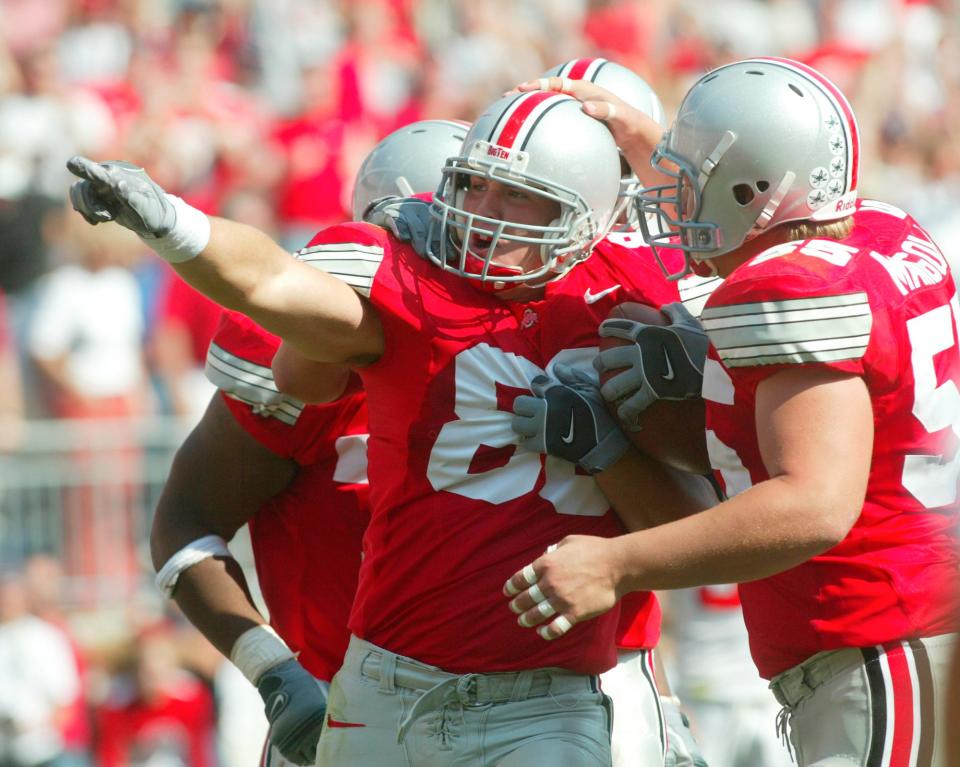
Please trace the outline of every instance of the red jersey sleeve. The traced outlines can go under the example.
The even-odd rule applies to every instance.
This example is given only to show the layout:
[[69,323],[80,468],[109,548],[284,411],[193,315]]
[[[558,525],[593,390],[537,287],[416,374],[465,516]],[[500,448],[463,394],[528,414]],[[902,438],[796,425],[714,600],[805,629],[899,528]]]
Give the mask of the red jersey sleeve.
[[720,360],[734,378],[761,380],[786,366],[817,365],[860,375],[864,372],[863,359],[871,339],[874,321],[867,287],[863,284],[860,272],[853,267],[859,247],[829,240],[809,240],[788,243],[769,249],[736,269],[713,293],[702,312],[701,321]]
[[223,399],[240,425],[255,439],[274,453],[304,465],[316,462],[335,449],[335,440],[341,436],[365,432],[365,412],[362,389],[358,377],[352,375],[345,394],[335,402],[321,405],[307,405],[280,392],[276,387],[270,365],[280,340],[243,315],[224,311],[208,351],[205,371],[209,380],[220,389]]

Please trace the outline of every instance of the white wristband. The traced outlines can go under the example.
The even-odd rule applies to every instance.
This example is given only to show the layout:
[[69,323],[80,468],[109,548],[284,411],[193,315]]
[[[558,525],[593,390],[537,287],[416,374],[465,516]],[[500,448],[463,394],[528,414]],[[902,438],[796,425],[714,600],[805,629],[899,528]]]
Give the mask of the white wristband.
[[225,541],[221,537],[214,535],[207,535],[188,544],[174,554],[169,559],[158,572],[155,581],[157,586],[167,598],[171,598],[180,575],[189,568],[208,558],[219,556],[224,557],[232,557]]
[[253,627],[237,637],[230,654],[230,660],[255,687],[263,673],[285,661],[295,658],[294,654],[271,626],[264,624]]
[[167,199],[174,207],[176,214],[176,223],[169,233],[161,237],[141,239],[169,264],[181,263],[195,258],[209,243],[211,231],[210,220],[206,215],[177,196],[166,194]]

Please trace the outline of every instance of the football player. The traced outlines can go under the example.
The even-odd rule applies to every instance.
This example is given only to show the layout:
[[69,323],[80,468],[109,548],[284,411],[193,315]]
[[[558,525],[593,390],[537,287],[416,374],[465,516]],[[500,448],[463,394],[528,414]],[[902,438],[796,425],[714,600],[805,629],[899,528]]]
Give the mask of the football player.
[[[614,767],[641,764],[654,764],[666,758],[673,767],[702,764],[702,758],[666,679],[666,674],[654,649],[660,639],[659,606],[656,600],[629,596],[623,602],[617,635],[618,659],[615,667],[601,675],[602,690],[612,698],[614,712],[611,738]],[[612,93],[627,104],[645,114],[664,129],[668,127],[665,112],[656,93],[644,79],[626,67],[604,58],[590,57],[570,60],[545,72],[542,78],[557,77],[591,82]],[[636,174],[621,153],[621,177],[618,204],[614,214],[614,231],[596,245],[595,256],[619,261],[623,249],[644,249],[629,258],[654,259],[638,232],[639,224],[635,198],[640,186]],[[670,302],[679,300],[680,294],[664,286],[670,293]],[[647,615],[648,610],[657,610],[657,616]],[[659,694],[651,694],[651,686],[655,686]]]
[[[730,499],[702,513],[616,539],[571,538],[512,577],[504,590],[526,589],[510,602],[538,630],[553,638],[613,605],[621,592],[738,581],[754,659],[781,705],[799,765],[944,765],[946,674],[958,627],[953,598],[956,589],[960,412],[957,296],[949,269],[937,246],[906,212],[880,202],[857,199],[860,145],[854,114],[841,92],[817,71],[791,60],[760,58],[723,66],[694,83],[653,159],[670,181],[641,195],[641,211],[660,216],[665,232],[645,233],[654,249],[679,248],[686,254],[689,269],[706,270],[725,278],[706,303],[701,319],[710,341],[703,380],[710,462]],[[631,160],[630,114],[617,108],[611,126]],[[581,89],[589,114],[611,116],[598,90]]]
[[[241,314],[225,311],[207,355],[206,375],[219,388],[204,416],[178,452],[155,514],[151,545],[161,587],[174,597],[187,616],[229,658],[243,632],[266,623],[250,600],[245,579],[223,543],[248,522],[257,574],[272,628],[298,656],[251,680],[266,695],[281,676],[293,704],[278,713],[270,710],[272,751],[265,752],[266,764],[312,764],[324,716],[324,703],[330,680],[341,664],[349,637],[347,619],[354,596],[361,556],[361,538],[369,518],[366,472],[366,404],[358,379],[353,375],[343,396],[331,405],[307,405],[276,389],[270,365],[280,341]],[[468,125],[453,121],[431,120],[409,124],[386,137],[372,150],[357,173],[352,207],[357,220],[379,197],[431,191],[439,184],[442,162],[461,147]],[[194,552],[190,566],[178,569],[175,554],[185,548]],[[340,370],[331,366],[330,374],[339,381]]]
[[[327,764],[434,764],[436,760],[515,765],[531,762],[602,766],[610,761],[607,706],[595,677],[614,663],[616,612],[575,630],[561,642],[544,643],[499,608],[498,588],[508,573],[568,533],[614,536],[621,527],[599,487],[640,476],[648,508],[692,511],[705,503],[701,487],[627,449],[626,440],[612,425],[583,410],[563,436],[569,461],[519,451],[511,425],[511,401],[557,363],[589,367],[596,350],[596,322],[625,297],[656,304],[667,301],[641,279],[656,266],[587,259],[609,225],[620,183],[619,155],[611,134],[568,96],[536,92],[498,99],[474,124],[459,155],[448,160],[434,203],[436,244],[425,261],[380,228],[354,223],[329,228],[293,260],[262,233],[234,222],[207,217],[157,188],[141,168],[76,158],[68,164],[81,179],[70,191],[74,205],[91,224],[113,219],[137,232],[189,282],[229,308],[242,310],[309,360],[357,365],[368,397],[371,511],[346,657],[332,684],[317,761]],[[290,650],[261,627],[254,627],[240,657],[268,669],[289,658]],[[267,700],[282,709],[285,696]]]

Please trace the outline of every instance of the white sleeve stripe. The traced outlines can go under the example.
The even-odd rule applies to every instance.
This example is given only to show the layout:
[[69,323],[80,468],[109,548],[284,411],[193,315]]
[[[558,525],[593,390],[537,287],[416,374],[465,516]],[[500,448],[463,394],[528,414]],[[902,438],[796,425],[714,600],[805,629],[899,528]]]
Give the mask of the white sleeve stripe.
[[244,382],[245,384],[266,390],[276,394],[278,390],[270,372],[264,373],[247,369],[245,367],[234,364],[229,360],[225,360],[213,354],[208,354],[205,370],[218,372],[235,380]]
[[717,288],[722,281],[721,277],[703,278],[693,278],[689,277],[677,282],[678,290],[682,301],[700,297],[704,295],[709,295]]
[[346,283],[363,296],[369,297],[376,273],[382,261],[383,252],[381,247],[378,258],[344,258],[342,253],[351,251],[337,251],[333,254],[324,254],[314,255],[314,251],[304,252],[298,255],[299,260],[314,268],[317,268]]
[[792,323],[781,323],[723,330],[708,330],[708,335],[712,344],[721,352],[730,349],[764,346],[785,348],[793,344],[828,342],[846,339],[863,337],[869,339],[872,326],[872,315],[838,319],[814,320]]
[[784,351],[780,354],[766,355],[759,355],[748,357],[723,358],[724,365],[729,368],[738,367],[747,367],[777,364],[790,364],[823,363],[858,359],[863,356],[866,345],[861,346],[830,350],[809,351],[800,349],[790,352]]
[[704,320],[743,315],[784,312],[802,309],[818,309],[869,303],[865,292],[861,291],[856,293],[818,297],[759,302],[711,307],[706,309],[703,316]]
[[213,357],[236,368],[271,381],[273,380],[272,368],[260,365],[251,361],[233,354],[212,341],[208,349],[208,360]]
[[781,342],[718,349],[718,354],[723,358],[736,358],[754,356],[760,356],[785,352],[791,353],[798,350],[815,352],[842,349],[866,348],[869,342],[870,335],[866,334],[833,338],[803,339],[790,342]]
[[215,360],[208,359],[205,371],[207,379],[222,391],[248,404],[255,405],[272,410],[280,410],[296,418],[303,410],[303,403],[276,390],[275,386],[263,386],[243,375],[239,375],[227,368],[220,367]]
[[279,408],[269,407],[263,407],[262,403],[250,400],[234,392],[224,392],[230,397],[249,406],[256,414],[268,417],[272,417],[289,426],[293,426],[297,423],[300,413],[291,414]]
[[373,259],[362,259],[358,258],[357,260],[375,260],[378,262],[382,260],[384,252],[383,247],[374,245],[363,245],[348,243],[334,243],[330,244],[323,244],[306,247],[296,252],[295,256],[299,258],[304,255],[316,253],[354,253],[360,255],[367,255],[377,257]]
[[871,316],[869,304],[865,304],[827,308],[796,309],[787,311],[783,311],[708,319],[702,319],[703,328],[708,331],[739,327],[746,327],[783,324],[791,324],[799,322],[829,320]]

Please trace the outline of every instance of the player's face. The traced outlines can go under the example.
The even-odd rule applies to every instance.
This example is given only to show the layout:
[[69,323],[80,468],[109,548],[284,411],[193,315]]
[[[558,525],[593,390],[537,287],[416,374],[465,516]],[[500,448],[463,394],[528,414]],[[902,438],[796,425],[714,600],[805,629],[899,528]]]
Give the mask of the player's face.
[[[522,225],[547,226],[561,215],[559,204],[529,191],[508,185],[484,177],[470,176],[470,185],[465,196],[463,206],[467,212],[494,219],[511,222],[508,232],[517,235],[526,235]],[[501,240],[496,247],[492,262],[501,266],[524,269],[540,265],[539,246]],[[469,247],[472,252],[481,257],[485,257],[492,238],[472,233]]]

